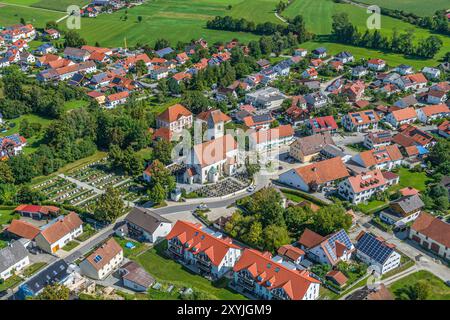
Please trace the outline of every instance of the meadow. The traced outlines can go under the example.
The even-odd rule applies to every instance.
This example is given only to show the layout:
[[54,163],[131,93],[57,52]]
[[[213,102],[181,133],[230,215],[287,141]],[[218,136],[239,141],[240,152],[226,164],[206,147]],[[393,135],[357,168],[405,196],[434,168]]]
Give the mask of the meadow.
[[359,2],[371,5],[377,5],[389,9],[393,9],[402,10],[406,12],[410,12],[416,14],[420,16],[430,16],[434,14],[437,10],[444,9],[449,9],[450,7],[448,0],[433,0],[431,5],[429,1],[417,0],[356,0]]
[[[44,9],[22,6],[19,7],[13,4],[2,4],[3,1],[13,1],[11,0],[0,0],[0,26],[6,26],[15,24],[20,23],[21,17],[28,23],[32,23],[36,28],[41,28],[45,26],[46,22],[51,21],[56,21],[64,16],[64,12],[50,11]],[[31,2],[31,0],[23,0],[24,4],[26,1]],[[15,0],[17,2],[21,2],[16,0]]]

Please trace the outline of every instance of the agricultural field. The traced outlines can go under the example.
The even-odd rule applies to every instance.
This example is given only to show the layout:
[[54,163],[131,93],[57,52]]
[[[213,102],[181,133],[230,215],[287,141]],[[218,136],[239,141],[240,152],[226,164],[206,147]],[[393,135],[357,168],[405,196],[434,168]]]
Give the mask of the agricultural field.
[[[450,46],[450,37],[438,35],[443,41],[443,45],[441,50],[434,59],[426,60],[420,60],[407,57],[399,54],[385,53],[381,51],[354,47],[346,45],[332,43],[327,35],[331,34],[332,18],[333,14],[343,12],[348,13],[350,21],[357,26],[360,32],[366,31],[366,21],[369,16],[364,9],[353,5],[336,3],[331,0],[294,0],[294,2],[284,11],[282,15],[289,18],[299,14],[303,16],[308,30],[319,36],[317,40],[301,45],[309,50],[318,46],[325,46],[331,53],[335,53],[345,48],[353,53],[357,59],[362,56],[369,57],[380,57],[392,64],[406,63],[416,67],[420,67],[437,64],[439,59],[441,59]],[[416,42],[433,34],[430,31],[416,27],[400,20],[385,16],[381,16],[381,31],[383,35],[391,36],[394,31],[403,32],[411,29],[414,33]]]
[[77,5],[81,7],[89,3],[89,0],[2,0],[1,3],[5,3],[8,4],[17,6],[22,6],[45,9],[53,11],[59,11],[66,12],[67,7],[71,5]]
[[[53,11],[46,9],[29,7],[29,6],[10,3],[8,2],[15,2],[11,0],[1,0],[0,3],[0,26],[4,26],[11,25],[19,23],[22,17],[27,23],[32,23],[35,27],[40,28],[45,26],[46,22],[51,21],[55,21],[61,18],[65,15],[63,12]],[[17,2],[31,2],[31,0],[25,0],[23,1],[14,1]],[[4,2],[7,1],[8,4]]]
[[421,0],[356,0],[359,2],[371,5],[377,5],[389,9],[395,10],[395,9],[413,13],[420,16],[430,16],[434,14],[436,10],[445,9],[449,9],[450,7],[448,0],[433,0],[431,6],[430,2]]

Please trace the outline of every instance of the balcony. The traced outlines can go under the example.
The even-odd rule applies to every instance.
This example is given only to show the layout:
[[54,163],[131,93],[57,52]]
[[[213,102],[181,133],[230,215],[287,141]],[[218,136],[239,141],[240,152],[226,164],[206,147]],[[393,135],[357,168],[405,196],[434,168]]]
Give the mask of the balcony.
[[208,273],[211,271],[211,263],[202,262],[201,263],[198,259],[196,265],[201,271],[204,271]]
[[182,246],[174,244],[170,244],[168,247],[169,252],[173,253],[179,256],[183,256],[183,254],[184,250]]
[[238,284],[244,288],[245,289],[250,290],[248,291],[253,291],[255,286],[254,280],[243,277],[239,277],[238,280]]

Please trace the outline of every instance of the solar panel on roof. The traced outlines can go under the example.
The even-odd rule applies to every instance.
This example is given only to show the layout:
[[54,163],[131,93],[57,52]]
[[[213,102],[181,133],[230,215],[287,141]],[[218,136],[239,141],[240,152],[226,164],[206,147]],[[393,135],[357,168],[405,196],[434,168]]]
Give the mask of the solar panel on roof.
[[97,263],[101,261],[102,259],[103,258],[99,255],[96,255],[94,258],[94,262]]
[[357,249],[373,259],[374,260],[382,264],[384,263],[394,250],[383,244],[380,240],[376,239],[373,235],[366,233],[359,240],[357,245]]

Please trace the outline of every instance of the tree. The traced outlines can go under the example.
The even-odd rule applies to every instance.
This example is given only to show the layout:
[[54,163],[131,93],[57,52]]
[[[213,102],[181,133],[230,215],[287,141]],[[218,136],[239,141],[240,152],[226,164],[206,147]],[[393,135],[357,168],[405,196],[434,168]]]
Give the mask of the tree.
[[248,233],[245,234],[244,240],[249,244],[253,246],[258,247],[261,245],[263,238],[262,239],[263,234],[263,230],[262,225],[259,221],[254,221],[251,225]]
[[64,46],[67,47],[80,47],[84,45],[86,45],[87,41],[80,37],[80,36],[77,32],[73,30],[70,30],[65,33],[65,39]]
[[427,281],[423,280],[419,280],[412,286],[411,287],[411,291],[410,298],[413,300],[427,300],[431,293],[431,287]]
[[15,179],[12,171],[10,167],[7,162],[3,161],[0,161],[0,185],[5,184],[13,184],[15,181]]
[[269,251],[274,252],[280,247],[291,242],[287,229],[284,227],[273,225],[269,225],[264,229],[263,234],[263,241],[264,249]]
[[43,290],[37,297],[38,300],[68,300],[69,298],[70,292],[69,288],[63,285],[56,283],[54,284],[45,286]]
[[163,186],[158,182],[148,191],[150,199],[154,204],[159,204],[163,202],[166,198],[167,197],[167,193]]
[[172,161],[172,147],[171,143],[164,140],[160,139],[155,144],[153,151],[153,159],[157,159],[166,165],[170,164]]
[[99,200],[98,200],[94,210],[94,215],[95,219],[109,223],[114,222],[124,211],[124,203],[120,196],[120,192],[116,189],[110,186],[106,189],[104,194],[100,195]]
[[208,109],[209,105],[209,100],[204,95],[201,91],[198,91],[194,90],[192,91],[186,91],[183,95],[181,99],[181,104],[182,104],[188,108],[192,113],[197,114]]
[[160,185],[164,187],[166,191],[166,196],[170,192],[175,189],[176,185],[175,177],[171,173],[160,161],[156,159],[152,163],[149,168],[149,174],[151,178],[150,183],[151,187],[159,183]]
[[286,209],[284,213],[284,217],[287,228],[289,232],[297,238],[301,235],[304,230],[312,221],[312,217],[314,214],[309,207],[303,207],[291,206]]
[[316,212],[313,216],[313,221],[311,226],[312,230],[324,236],[337,231],[341,229],[348,230],[352,224],[352,220],[351,216],[347,214],[344,208],[339,204],[334,204],[327,206],[323,207]]
[[143,19],[142,16],[138,16],[138,18],[137,18],[139,23],[142,22]]
[[140,77],[148,73],[148,70],[147,66],[143,60],[138,60],[136,63],[135,68],[136,74]]
[[168,40],[161,38],[159,39],[157,39],[154,46],[154,50],[157,51],[165,48],[170,47],[170,42]]
[[53,29],[58,30],[58,23],[57,25],[56,21],[53,20],[51,21],[46,22],[45,30],[46,29]]

